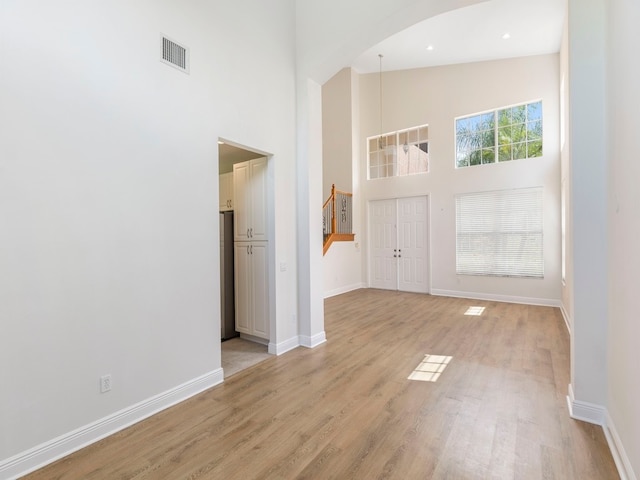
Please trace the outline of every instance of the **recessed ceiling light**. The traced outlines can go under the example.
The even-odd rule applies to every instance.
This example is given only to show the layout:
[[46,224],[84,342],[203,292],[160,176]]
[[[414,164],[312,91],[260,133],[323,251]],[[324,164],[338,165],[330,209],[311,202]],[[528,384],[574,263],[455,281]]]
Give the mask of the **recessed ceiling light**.
[[219,140],[217,143],[220,145],[224,144],[226,142]]
[[432,51],[434,49],[433,45],[429,45],[425,48],[429,51]]
[[510,38],[512,36],[507,32],[502,35],[502,39],[506,40]]

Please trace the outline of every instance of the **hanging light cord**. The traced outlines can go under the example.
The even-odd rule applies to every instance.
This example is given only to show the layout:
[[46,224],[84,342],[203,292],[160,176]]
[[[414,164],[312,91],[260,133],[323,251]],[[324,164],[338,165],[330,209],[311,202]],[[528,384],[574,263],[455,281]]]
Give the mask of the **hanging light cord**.
[[382,146],[383,121],[382,118],[382,102],[383,98],[382,87],[382,61],[383,55],[379,53],[379,97],[380,95],[379,104],[379,110],[380,130],[380,134],[378,142],[380,149]]

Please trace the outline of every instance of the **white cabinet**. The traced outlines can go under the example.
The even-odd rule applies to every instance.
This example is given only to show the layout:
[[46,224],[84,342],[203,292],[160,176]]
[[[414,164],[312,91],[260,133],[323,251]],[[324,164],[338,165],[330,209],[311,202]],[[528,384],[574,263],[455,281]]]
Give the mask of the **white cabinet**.
[[222,211],[233,210],[233,193],[234,189],[233,180],[233,172],[223,174],[219,175],[219,210]]
[[267,242],[235,242],[235,291],[236,331],[261,338],[269,339],[269,310],[267,254]]
[[269,294],[268,271],[267,198],[267,158],[260,158],[240,163],[234,164],[233,174],[234,240],[235,250],[236,331],[269,340]]
[[267,241],[267,158],[259,158],[234,165],[233,175],[234,215],[234,241]]

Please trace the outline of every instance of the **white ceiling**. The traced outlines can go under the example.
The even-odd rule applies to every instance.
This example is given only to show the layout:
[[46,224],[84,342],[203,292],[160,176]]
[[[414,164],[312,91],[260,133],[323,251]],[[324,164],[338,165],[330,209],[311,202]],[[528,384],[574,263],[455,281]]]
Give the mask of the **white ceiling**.
[[[542,54],[554,53],[559,51],[566,8],[566,0],[491,0],[442,14],[419,23],[390,37],[362,54],[350,65],[359,73],[377,73],[380,68],[379,54],[383,54],[382,71],[400,70],[450,64],[463,63]],[[511,37],[506,40],[501,37],[508,32]],[[430,45],[434,46],[432,50],[426,49]]]

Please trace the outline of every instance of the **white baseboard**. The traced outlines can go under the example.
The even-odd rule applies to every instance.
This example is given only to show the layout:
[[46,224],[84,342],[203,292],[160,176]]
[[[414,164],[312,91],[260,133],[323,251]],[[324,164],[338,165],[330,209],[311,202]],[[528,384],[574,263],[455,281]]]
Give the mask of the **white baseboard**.
[[311,337],[303,335],[299,335],[299,345],[309,348],[313,348],[326,342],[326,335],[324,331],[323,331]]
[[621,480],[638,480],[638,478],[635,474],[629,458],[625,450],[612,419],[607,410],[606,415],[606,424],[604,428],[606,438],[620,476]]
[[354,284],[337,288],[324,293],[324,299],[328,298],[359,289],[366,288],[366,284],[362,283]]
[[572,384],[569,388],[567,399],[570,416],[575,419],[602,426],[605,436],[621,480],[639,480],[634,472],[629,458],[625,450],[614,423],[607,409],[601,406],[585,402],[575,400]]
[[561,301],[554,299],[546,299],[530,297],[513,296],[505,295],[472,292],[452,291],[450,290],[432,289],[431,295],[473,299],[480,300],[533,305],[557,307],[561,307]]
[[572,328],[571,330],[572,321],[564,306],[564,304],[561,304],[560,309],[568,331],[568,332],[571,337]]
[[268,351],[270,354],[279,355],[283,354],[300,346],[299,338],[297,336],[289,339],[283,342],[276,344],[270,342],[268,346]]
[[599,405],[594,404],[577,400],[576,401],[571,383],[568,388],[568,394],[567,399],[570,416],[575,419],[602,426],[606,425],[606,408]]
[[97,421],[82,427],[0,462],[0,479],[12,480],[29,473],[100,440],[159,412],[223,382],[223,369],[218,369],[187,382],[174,388],[112,414]]

